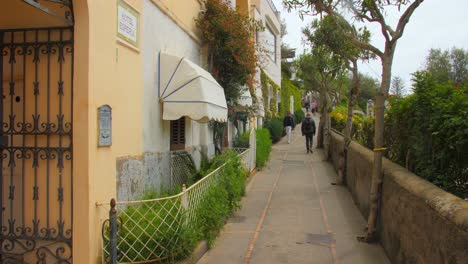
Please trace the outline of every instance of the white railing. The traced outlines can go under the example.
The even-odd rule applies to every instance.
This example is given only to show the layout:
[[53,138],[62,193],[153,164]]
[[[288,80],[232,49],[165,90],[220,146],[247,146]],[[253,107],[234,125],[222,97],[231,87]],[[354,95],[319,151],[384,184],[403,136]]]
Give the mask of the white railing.
[[[216,185],[225,168],[225,163],[188,188],[183,187],[181,192],[171,196],[154,199],[134,201],[122,201],[97,204],[102,219],[102,253],[103,263],[142,263],[171,262],[181,254],[179,242],[184,234],[184,227],[196,221],[196,212],[208,189]],[[250,143],[254,148],[234,150],[239,154],[246,169],[252,171],[255,163],[255,142],[252,144],[252,136],[255,140],[255,130],[251,134]]]
[[170,154],[170,189],[182,186],[182,184],[186,184],[194,175],[196,172],[195,166],[193,163],[191,155],[185,151],[171,151]]

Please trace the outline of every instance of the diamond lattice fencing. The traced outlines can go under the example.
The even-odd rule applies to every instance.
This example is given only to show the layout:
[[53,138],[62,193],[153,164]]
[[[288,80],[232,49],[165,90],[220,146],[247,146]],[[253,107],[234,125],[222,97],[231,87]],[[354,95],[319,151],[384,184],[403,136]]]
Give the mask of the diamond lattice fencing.
[[[190,225],[196,222],[196,213],[207,192],[217,184],[222,175],[225,163],[186,189],[184,184],[182,191],[175,195],[156,199],[133,201],[120,201],[112,203],[103,203],[97,204],[102,219],[106,219],[102,222],[102,251],[103,263],[170,263],[183,254],[180,244],[183,240],[184,233]],[[250,149],[235,149],[241,158],[245,168],[251,171],[255,162],[255,152]],[[190,169],[183,168],[185,161],[177,163],[178,168],[172,171],[176,174],[181,172],[184,176],[174,175],[174,179],[181,179],[180,181],[174,180],[174,184],[186,182]],[[179,161],[187,158],[183,156]]]

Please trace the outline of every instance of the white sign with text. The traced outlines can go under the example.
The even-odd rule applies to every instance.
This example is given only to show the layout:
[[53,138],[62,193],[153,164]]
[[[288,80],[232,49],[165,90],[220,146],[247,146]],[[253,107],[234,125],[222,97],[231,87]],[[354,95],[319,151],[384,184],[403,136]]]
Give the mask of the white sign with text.
[[118,7],[118,36],[124,40],[136,46],[138,42],[138,24],[139,22],[138,17],[138,13],[129,6],[121,1],[120,0]]

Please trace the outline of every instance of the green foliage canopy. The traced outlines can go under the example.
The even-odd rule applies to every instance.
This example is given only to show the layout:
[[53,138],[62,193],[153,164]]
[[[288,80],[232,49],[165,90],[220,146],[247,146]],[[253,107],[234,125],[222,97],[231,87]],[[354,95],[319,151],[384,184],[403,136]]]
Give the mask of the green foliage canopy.
[[439,82],[450,82],[453,84],[468,84],[468,51],[461,48],[454,47],[450,50],[432,49],[429,50],[429,54],[426,58],[426,70]]

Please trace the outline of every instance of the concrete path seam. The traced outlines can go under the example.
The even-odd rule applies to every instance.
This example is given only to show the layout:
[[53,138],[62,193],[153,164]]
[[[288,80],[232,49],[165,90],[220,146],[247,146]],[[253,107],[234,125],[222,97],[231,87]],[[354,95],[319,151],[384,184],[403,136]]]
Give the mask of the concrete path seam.
[[[255,231],[251,241],[247,252],[244,258],[244,264],[249,264],[252,253],[260,233],[262,226],[271,203],[272,197],[275,190],[281,174],[283,168],[283,164],[281,163],[276,176],[275,181],[272,187],[266,204],[263,210]],[[288,152],[286,151],[284,155],[283,160],[285,160],[287,156]]]
[[334,264],[338,264],[338,259],[336,251],[336,243],[334,239],[334,235],[328,220],[328,218],[324,204],[323,200],[317,181],[317,176],[315,172],[315,170],[312,166],[312,163],[310,159],[309,160],[308,165],[311,169],[314,183],[314,186],[319,198],[321,212],[324,223],[328,234],[332,235],[332,240],[329,246],[330,252],[332,256],[333,262]]

